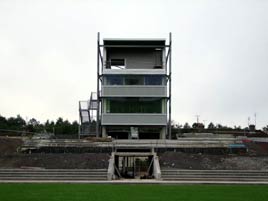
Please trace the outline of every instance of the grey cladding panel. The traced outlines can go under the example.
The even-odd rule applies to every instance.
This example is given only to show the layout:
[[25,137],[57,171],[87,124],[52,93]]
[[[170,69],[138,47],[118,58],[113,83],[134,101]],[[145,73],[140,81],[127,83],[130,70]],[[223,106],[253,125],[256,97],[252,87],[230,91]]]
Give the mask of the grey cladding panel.
[[103,114],[102,115],[102,125],[166,125],[167,123],[167,114],[110,114],[105,113]]
[[102,96],[111,97],[135,97],[166,97],[167,95],[166,86],[118,86],[120,85],[114,86],[105,86],[105,84],[102,88]]

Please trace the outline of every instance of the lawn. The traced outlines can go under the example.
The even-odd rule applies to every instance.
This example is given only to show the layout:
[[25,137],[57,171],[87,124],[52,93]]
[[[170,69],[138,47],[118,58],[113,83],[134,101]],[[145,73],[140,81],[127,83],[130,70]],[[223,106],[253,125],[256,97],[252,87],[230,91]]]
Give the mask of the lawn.
[[264,185],[119,185],[99,184],[101,185],[85,184],[0,184],[0,201],[50,201],[48,200],[56,201],[84,201],[88,200],[97,201],[144,201],[142,200],[151,201],[157,201],[164,200],[169,201],[173,200],[188,201],[235,201],[261,201],[268,200],[268,186]]

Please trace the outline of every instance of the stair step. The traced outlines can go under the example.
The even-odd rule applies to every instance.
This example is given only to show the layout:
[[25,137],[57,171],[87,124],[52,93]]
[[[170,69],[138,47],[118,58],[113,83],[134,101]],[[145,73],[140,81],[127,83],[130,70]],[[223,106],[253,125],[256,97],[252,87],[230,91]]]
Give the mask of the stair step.
[[100,180],[107,180],[107,169],[69,169],[71,170],[65,169],[45,169],[39,170],[33,169],[35,170],[27,169],[0,169],[0,181],[3,180],[11,181],[22,180],[38,180],[42,181],[61,180],[61,181],[68,180],[84,180],[82,181],[93,180],[97,181]]

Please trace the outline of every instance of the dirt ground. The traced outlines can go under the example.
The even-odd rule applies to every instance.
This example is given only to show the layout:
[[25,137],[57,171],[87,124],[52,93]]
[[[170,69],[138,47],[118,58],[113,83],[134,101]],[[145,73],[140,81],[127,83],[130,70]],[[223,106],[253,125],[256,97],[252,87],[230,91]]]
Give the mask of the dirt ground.
[[[26,168],[33,167],[53,169],[70,169],[74,168],[79,169],[89,168],[93,169],[98,168],[108,168],[109,153],[68,153],[46,154],[42,153],[26,154],[18,153],[17,151],[23,142],[20,138],[14,138],[0,137],[0,168]],[[268,143],[246,143],[249,150],[248,154],[242,155],[225,155],[195,154],[176,152],[171,152],[159,153],[160,164],[161,168],[199,169],[235,169],[239,170],[243,169],[248,170],[268,170]]]
[[14,138],[0,137],[0,168],[17,168],[38,167],[52,169],[83,169],[87,168],[91,169],[100,168],[107,168],[108,166],[109,154],[105,153],[97,153],[99,154],[92,153],[72,154],[68,153],[68,154],[64,153],[54,154],[44,154],[40,153],[32,154],[26,154],[18,153],[17,150],[22,144],[24,142],[19,138]]
[[252,156],[246,155],[242,156],[236,155],[217,155],[197,154],[193,154],[177,152],[167,152],[159,155],[160,164],[161,168],[171,168],[186,169],[211,170],[215,169],[226,170],[268,170],[268,156]]
[[17,137],[4,137],[0,136],[0,155],[12,154],[17,152],[17,148],[19,148],[21,146],[23,142],[21,138]]
[[109,155],[102,153],[97,154],[91,153],[85,153],[81,154],[18,154],[0,155],[0,168],[19,168],[36,167],[50,169],[89,169],[108,168],[108,163]]

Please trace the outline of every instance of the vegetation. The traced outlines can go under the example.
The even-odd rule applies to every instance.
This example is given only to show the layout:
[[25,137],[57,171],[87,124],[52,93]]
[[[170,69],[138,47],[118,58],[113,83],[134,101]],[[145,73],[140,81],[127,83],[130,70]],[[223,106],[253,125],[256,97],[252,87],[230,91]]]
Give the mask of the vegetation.
[[[20,116],[14,117],[6,118],[0,115],[0,133],[2,129],[7,130],[11,130],[28,132],[37,133],[47,132],[48,133],[53,133],[56,135],[73,135],[78,133],[78,127],[79,125],[77,121],[70,122],[60,117],[55,121],[47,120],[46,122],[42,123],[34,118],[32,118],[27,121]],[[187,122],[183,125],[173,122],[172,123],[172,134],[173,138],[176,138],[176,134],[182,133],[197,132],[209,132],[213,133],[221,131],[247,131],[251,128],[245,127],[247,128],[242,128],[239,126],[234,126],[233,128],[228,126],[224,126],[220,124],[215,124],[211,121],[205,128],[205,125],[201,123],[194,123],[191,125]],[[268,125],[262,129],[266,133],[268,133]],[[92,128],[95,128],[96,121],[90,122],[93,124]]]
[[19,115],[16,116],[18,117],[14,117],[6,118],[0,115],[0,129],[7,130],[21,131],[37,133],[45,132],[49,133],[53,133],[56,135],[62,134],[67,135],[77,134],[78,132],[78,123],[79,122],[75,121],[71,123],[67,120],[63,120],[63,118],[59,117],[56,121],[56,122],[48,120],[44,123],[40,123],[39,121],[34,118],[31,118],[28,122]]
[[54,201],[83,201],[87,200],[98,201],[155,201],[166,200],[171,201],[175,200],[192,201],[216,201],[214,200],[221,201],[262,201],[267,199],[268,193],[268,186],[264,185],[111,185],[105,184],[101,185],[85,184],[0,184],[0,200],[3,201],[45,201],[49,200]]

